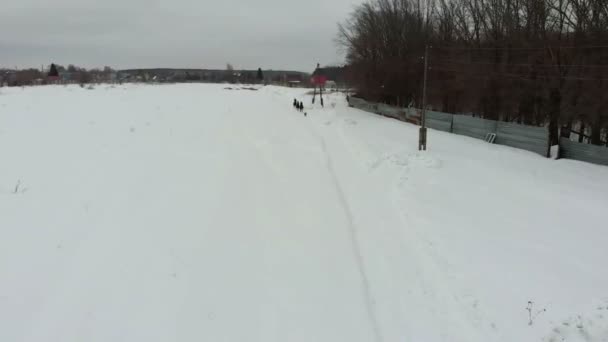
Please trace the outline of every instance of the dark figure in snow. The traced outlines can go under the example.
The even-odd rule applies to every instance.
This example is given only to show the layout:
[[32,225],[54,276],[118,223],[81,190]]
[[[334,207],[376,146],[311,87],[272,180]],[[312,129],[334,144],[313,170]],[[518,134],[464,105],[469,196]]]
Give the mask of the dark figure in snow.
[[295,109],[298,105],[298,102],[295,98],[293,101],[293,106]]
[[300,102],[299,108],[302,113],[304,108],[303,102]]

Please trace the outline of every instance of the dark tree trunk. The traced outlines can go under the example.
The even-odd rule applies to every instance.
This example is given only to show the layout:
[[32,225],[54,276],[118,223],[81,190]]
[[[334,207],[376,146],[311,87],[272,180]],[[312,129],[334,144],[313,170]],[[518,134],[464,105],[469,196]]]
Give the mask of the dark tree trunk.
[[549,112],[549,138],[551,145],[557,145],[559,137],[558,135],[559,127],[559,123],[561,103],[561,95],[559,89],[553,88],[550,93]]
[[568,139],[570,138],[572,127],[572,119],[569,119],[566,124],[566,125],[562,127],[560,134],[560,136]]
[[601,139],[602,123],[600,117],[601,119],[601,113],[598,113],[595,121],[592,125],[591,128],[591,144],[601,146],[599,145],[603,145]]

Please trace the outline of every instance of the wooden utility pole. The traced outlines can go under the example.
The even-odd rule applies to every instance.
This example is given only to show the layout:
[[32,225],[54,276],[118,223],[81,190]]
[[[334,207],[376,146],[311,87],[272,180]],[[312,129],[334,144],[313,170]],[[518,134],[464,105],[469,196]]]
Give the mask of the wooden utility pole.
[[421,123],[421,127],[419,133],[419,150],[425,150],[426,152],[427,139],[426,116],[426,112],[427,82],[429,51],[429,46],[427,45],[425,49],[424,66],[423,94],[422,105]]

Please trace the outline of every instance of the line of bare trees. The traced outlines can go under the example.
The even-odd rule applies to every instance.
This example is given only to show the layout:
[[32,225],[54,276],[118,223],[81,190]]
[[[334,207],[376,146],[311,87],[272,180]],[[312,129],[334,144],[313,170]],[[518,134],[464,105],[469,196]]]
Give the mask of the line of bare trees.
[[[59,65],[55,66],[60,75],[61,82],[70,83],[88,84],[89,83],[106,81],[110,79],[110,75],[116,71],[107,66],[102,69],[95,68],[88,69],[70,64],[66,67]],[[32,68],[17,70],[9,70],[11,69],[0,70],[0,86],[5,84],[9,86],[24,86],[49,83],[48,77],[48,70],[52,67],[50,66],[43,70]]]
[[455,113],[470,113],[487,118],[537,125],[548,125],[553,143],[557,141],[559,132],[565,136],[577,131],[581,142],[585,137],[591,144],[605,144],[608,127],[608,0],[372,0],[358,7],[346,21],[339,25],[338,44],[345,49],[350,72],[349,80],[358,90],[359,94],[371,100],[404,106],[409,104],[420,105],[425,47],[429,47],[428,105],[434,109]]

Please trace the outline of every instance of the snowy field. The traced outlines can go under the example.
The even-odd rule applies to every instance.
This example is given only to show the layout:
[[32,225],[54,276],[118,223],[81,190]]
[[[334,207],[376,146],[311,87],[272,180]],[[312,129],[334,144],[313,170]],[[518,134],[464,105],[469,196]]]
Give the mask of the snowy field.
[[[305,90],[271,87],[226,90],[222,85],[101,85],[92,90],[75,87],[0,88],[0,341],[15,342],[139,341],[370,342],[608,341],[608,167],[566,160],[550,160],[525,151],[431,130],[427,153],[417,152],[417,127],[348,108],[342,95],[333,95],[325,101],[326,109],[313,107]],[[291,108],[292,98],[306,99],[307,118]]]

